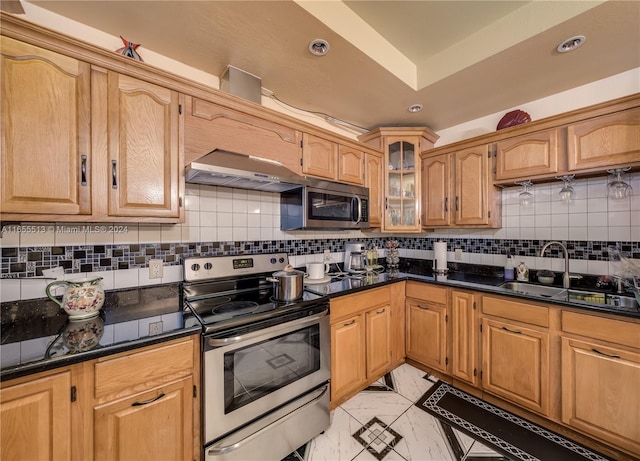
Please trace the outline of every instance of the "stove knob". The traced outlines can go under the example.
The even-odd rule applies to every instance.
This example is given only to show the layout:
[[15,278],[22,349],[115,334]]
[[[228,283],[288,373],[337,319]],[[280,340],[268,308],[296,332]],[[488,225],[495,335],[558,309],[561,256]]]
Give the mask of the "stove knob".
[[191,270],[194,271],[194,272],[199,270],[200,269],[200,265],[196,263],[195,263],[191,265]]
[[281,257],[279,259],[279,263],[283,263],[285,262],[285,258]]
[[275,264],[277,262],[276,258],[271,258],[270,261],[271,264]]
[[209,263],[205,263],[204,268],[206,270],[211,270],[212,268],[212,264],[208,262]]

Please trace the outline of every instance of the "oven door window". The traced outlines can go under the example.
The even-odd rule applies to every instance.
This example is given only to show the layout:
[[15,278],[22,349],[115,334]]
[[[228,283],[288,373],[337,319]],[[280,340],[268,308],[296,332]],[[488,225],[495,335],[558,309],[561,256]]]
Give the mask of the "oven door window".
[[320,358],[319,325],[315,324],[310,326],[273,338],[225,353],[224,358],[224,383],[225,415],[241,407],[259,399],[315,372],[320,370]]
[[332,221],[355,221],[357,203],[354,197],[313,191],[307,192],[307,199],[308,219]]

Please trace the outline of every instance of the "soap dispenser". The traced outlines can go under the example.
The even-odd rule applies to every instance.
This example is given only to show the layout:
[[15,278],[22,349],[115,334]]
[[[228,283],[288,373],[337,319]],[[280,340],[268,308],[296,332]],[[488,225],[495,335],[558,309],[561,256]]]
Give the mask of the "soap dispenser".
[[529,270],[524,261],[521,261],[519,265],[517,266],[516,271],[516,277],[518,281],[522,281],[526,282],[529,281]]
[[512,259],[508,254],[507,259],[504,268],[504,279],[508,281],[514,280],[515,276],[514,272],[514,267]]

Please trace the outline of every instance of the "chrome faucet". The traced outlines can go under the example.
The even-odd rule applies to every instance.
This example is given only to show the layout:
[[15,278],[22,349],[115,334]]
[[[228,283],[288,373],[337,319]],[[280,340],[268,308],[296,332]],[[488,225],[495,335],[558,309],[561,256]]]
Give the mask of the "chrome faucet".
[[565,245],[558,241],[551,241],[543,246],[540,253],[540,257],[543,257],[546,249],[551,245],[555,244],[561,247],[564,253],[565,263],[565,271],[563,275],[563,287],[569,290],[570,286],[569,262],[568,252]]

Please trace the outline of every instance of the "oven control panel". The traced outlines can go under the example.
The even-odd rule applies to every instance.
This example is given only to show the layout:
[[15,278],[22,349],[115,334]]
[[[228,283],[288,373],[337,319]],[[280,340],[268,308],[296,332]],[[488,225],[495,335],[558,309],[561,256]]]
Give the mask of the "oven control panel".
[[272,253],[268,254],[244,255],[209,257],[198,257],[186,258],[184,261],[184,281],[197,281],[221,278],[236,275],[246,275],[280,271],[283,270],[288,263],[288,255],[285,253]]

